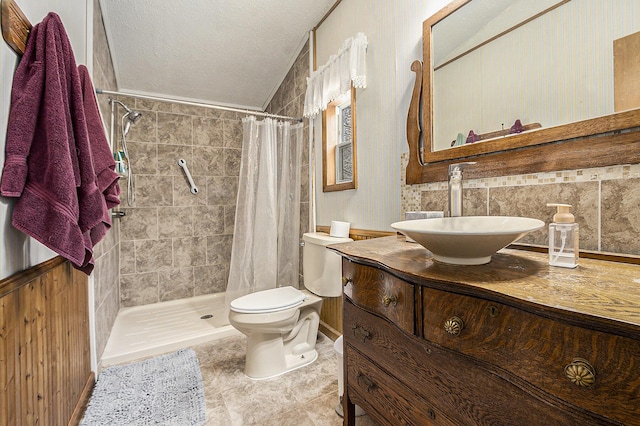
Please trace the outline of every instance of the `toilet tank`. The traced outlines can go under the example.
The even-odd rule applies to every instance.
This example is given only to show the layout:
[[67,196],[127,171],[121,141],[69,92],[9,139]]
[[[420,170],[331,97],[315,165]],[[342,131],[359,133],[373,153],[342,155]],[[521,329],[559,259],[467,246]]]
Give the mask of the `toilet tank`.
[[304,245],[303,250],[303,267],[304,285],[306,289],[319,296],[326,297],[338,297],[342,295],[341,264],[341,256],[336,253],[326,249],[326,245],[354,241],[350,238],[332,237],[325,233],[305,233],[303,236]]

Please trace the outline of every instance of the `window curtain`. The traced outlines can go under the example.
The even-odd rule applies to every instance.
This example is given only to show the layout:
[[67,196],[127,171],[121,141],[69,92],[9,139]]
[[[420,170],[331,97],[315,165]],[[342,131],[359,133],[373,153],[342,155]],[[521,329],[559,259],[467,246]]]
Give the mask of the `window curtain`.
[[254,292],[288,285],[298,288],[299,281],[300,181],[303,123],[293,125],[267,118],[259,122],[252,116],[243,120],[243,147],[229,276],[226,292],[226,308],[235,298]]
[[314,118],[320,111],[324,111],[329,103],[350,90],[352,84],[354,88],[366,88],[366,60],[367,38],[365,34],[359,32],[355,37],[347,38],[337,54],[331,56],[326,64],[322,66],[307,79],[307,88],[305,99],[303,115],[308,118]]

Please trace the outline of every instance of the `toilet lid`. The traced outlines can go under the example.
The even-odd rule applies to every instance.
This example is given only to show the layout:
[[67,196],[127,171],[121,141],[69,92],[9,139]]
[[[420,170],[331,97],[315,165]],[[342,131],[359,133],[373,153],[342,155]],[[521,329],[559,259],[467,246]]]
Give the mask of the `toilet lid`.
[[306,298],[305,294],[291,286],[277,288],[261,291],[249,294],[233,300],[230,305],[231,310],[241,313],[266,313],[275,312],[295,307],[301,304]]

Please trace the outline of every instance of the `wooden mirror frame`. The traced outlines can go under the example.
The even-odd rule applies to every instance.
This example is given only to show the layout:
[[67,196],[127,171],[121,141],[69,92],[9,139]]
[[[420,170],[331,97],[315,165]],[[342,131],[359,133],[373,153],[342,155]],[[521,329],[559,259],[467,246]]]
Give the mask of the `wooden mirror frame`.
[[[409,147],[409,160],[406,171],[406,184],[414,184],[447,181],[448,165],[463,161],[477,161],[474,166],[465,172],[468,177],[477,178],[523,174],[640,163],[640,109],[634,109],[576,122],[522,133],[505,138],[465,145],[445,150],[433,151],[432,112],[433,104],[432,27],[471,0],[454,0],[423,23],[423,46],[424,70],[420,61],[414,61],[410,68],[417,74],[407,120],[407,139]],[[424,128],[420,129],[420,102],[422,102],[422,121]],[[424,149],[421,156],[420,137],[422,133]]]

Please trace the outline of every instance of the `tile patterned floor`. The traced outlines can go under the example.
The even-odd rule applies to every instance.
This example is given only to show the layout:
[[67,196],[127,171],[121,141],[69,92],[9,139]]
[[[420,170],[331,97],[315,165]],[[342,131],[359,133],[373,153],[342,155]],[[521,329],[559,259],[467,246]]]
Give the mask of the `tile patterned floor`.
[[[315,362],[308,366],[272,379],[258,381],[250,379],[243,374],[246,336],[234,336],[215,341],[192,346],[198,356],[204,383],[207,408],[207,426],[247,426],[251,425],[272,426],[334,426],[342,425],[342,418],[336,414],[335,409],[338,402],[337,365],[337,355],[333,348],[333,341],[321,334],[317,344],[319,356]],[[357,417],[357,425],[373,426],[374,422],[366,416]]]

